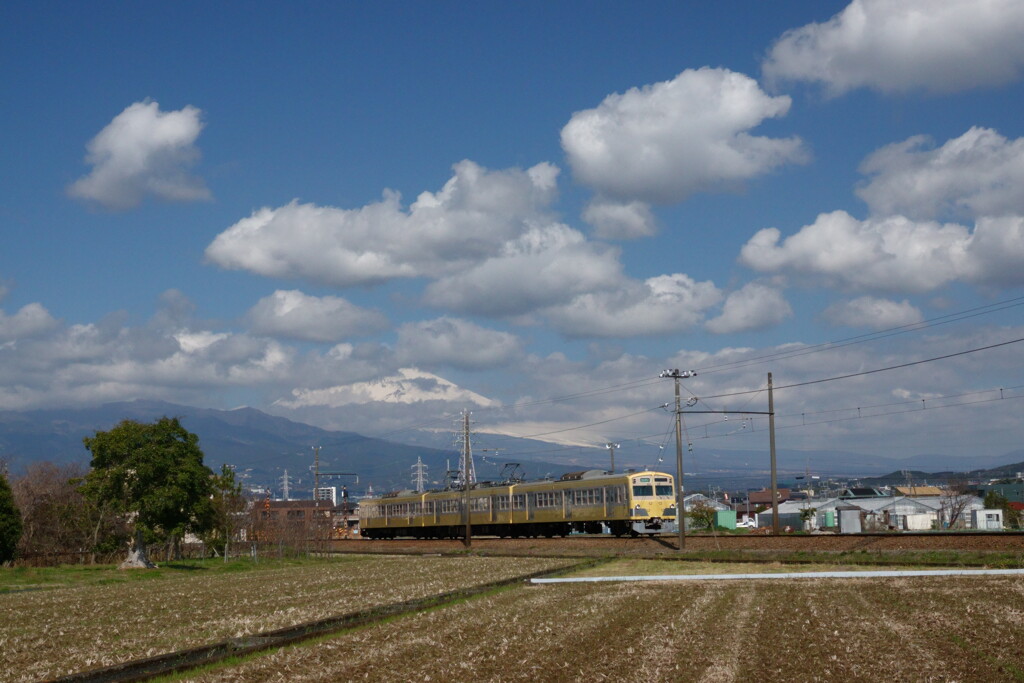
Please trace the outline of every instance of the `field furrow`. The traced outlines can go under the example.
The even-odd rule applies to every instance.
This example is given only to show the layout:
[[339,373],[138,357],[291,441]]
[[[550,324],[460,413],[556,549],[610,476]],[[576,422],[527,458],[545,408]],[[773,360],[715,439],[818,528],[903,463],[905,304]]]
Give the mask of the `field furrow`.
[[26,681],[52,677],[379,606],[442,593],[567,564],[564,560],[532,558],[426,557],[345,557],[302,566],[220,573],[201,570],[173,575],[154,573],[147,580],[0,594],[0,647],[3,653],[0,680]]

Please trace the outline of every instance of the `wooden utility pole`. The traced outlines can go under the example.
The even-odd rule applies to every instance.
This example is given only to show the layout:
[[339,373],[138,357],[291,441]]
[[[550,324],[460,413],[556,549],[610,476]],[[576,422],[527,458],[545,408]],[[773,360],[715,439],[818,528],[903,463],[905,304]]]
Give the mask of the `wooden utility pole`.
[[470,414],[467,409],[464,413],[463,434],[464,438],[463,451],[463,483],[464,491],[463,502],[465,525],[464,540],[464,544],[468,549],[471,545],[471,536],[472,532],[471,525],[470,496],[471,448],[470,439],[469,420]]
[[773,398],[773,387],[772,372],[767,373],[768,393],[769,430],[770,450],[771,485],[772,507],[773,535],[778,535],[780,531],[778,504],[775,433],[775,416]]

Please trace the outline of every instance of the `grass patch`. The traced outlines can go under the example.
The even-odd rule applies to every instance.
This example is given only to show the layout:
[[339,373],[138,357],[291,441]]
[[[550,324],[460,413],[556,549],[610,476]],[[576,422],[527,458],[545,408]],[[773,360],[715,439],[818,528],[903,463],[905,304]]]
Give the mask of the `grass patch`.
[[[695,561],[677,562],[654,559],[635,559],[628,558],[611,561],[600,566],[571,573],[576,577],[687,575],[718,574],[747,574],[834,571],[868,571],[877,569],[876,565],[839,563],[835,562],[790,564],[779,562],[740,563]],[[888,565],[885,569],[921,569],[917,565]]]
[[64,565],[56,567],[26,567],[0,568],[0,593],[24,590],[28,588],[46,589],[152,581],[192,574],[199,574],[211,576],[243,572],[263,571],[312,566],[327,564],[336,565],[347,562],[358,562],[363,556],[352,555],[326,558],[321,557],[277,558],[260,559],[257,563],[247,558],[235,559],[228,562],[216,558],[169,562],[161,564],[157,569],[120,570],[116,565]]
[[866,565],[891,568],[959,568],[966,567],[989,568],[1024,568],[1024,554],[1019,552],[991,551],[931,550],[927,551],[905,550],[865,550],[820,551],[754,550],[727,549],[723,550],[699,550],[660,556],[658,560],[671,561],[721,563],[751,563],[755,564],[776,562],[785,564]]

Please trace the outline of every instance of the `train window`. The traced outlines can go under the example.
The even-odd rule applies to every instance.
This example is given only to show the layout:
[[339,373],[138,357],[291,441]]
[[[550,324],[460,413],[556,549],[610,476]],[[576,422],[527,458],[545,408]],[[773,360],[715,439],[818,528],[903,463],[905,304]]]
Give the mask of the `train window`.
[[673,496],[673,487],[670,485],[656,485],[655,489],[657,496]]
[[536,493],[536,508],[550,508],[559,507],[561,504],[561,494],[560,490],[555,492],[540,492]]
[[650,485],[633,485],[633,497],[649,497],[654,495],[654,488]]
[[625,490],[623,486],[613,486],[611,487],[606,487],[607,493],[607,501],[611,504],[619,504],[625,501]]
[[513,496],[513,510],[521,510],[525,509],[526,501],[526,494],[518,494]]

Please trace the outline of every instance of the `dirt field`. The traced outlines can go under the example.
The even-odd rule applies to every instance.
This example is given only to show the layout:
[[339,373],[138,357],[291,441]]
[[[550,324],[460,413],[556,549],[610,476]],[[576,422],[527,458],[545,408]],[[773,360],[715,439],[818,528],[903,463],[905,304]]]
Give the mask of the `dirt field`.
[[740,584],[711,581],[688,585],[666,583],[572,584],[528,586],[354,632],[304,647],[283,649],[235,666],[188,678],[201,681],[322,681],[345,680],[392,681],[736,681],[759,680],[818,681],[1008,681],[1024,679],[1024,578],[948,578],[917,579],[809,579],[775,583],[751,581]]
[[432,595],[567,564],[555,558],[405,557],[354,556],[334,558],[303,566],[216,573],[204,570],[167,572],[157,569],[135,580],[4,593],[0,593],[0,681],[34,681],[233,638],[401,601]]
[[[781,535],[776,537],[751,535],[686,536],[686,551],[740,550],[751,551],[838,552],[863,550],[868,552],[950,550],[980,552],[995,551],[1024,553],[1024,534],[966,534],[896,535]],[[677,536],[638,539],[609,537],[571,536],[567,538],[513,539],[473,538],[472,551],[483,553],[546,555],[644,555],[677,554]],[[383,552],[388,553],[411,552],[457,552],[465,549],[461,541],[420,541],[408,539],[391,540],[356,540],[335,542],[332,549],[339,552]]]

